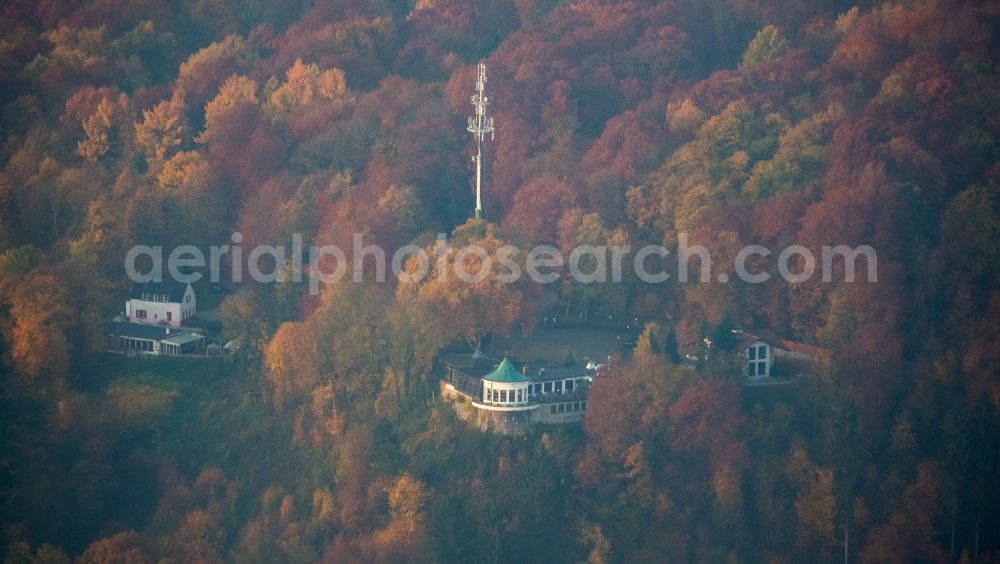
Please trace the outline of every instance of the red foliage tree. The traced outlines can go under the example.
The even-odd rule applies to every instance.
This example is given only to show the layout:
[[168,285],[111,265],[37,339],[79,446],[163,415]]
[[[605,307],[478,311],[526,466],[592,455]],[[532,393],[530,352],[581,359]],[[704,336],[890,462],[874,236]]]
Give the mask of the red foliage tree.
[[683,453],[704,453],[713,471],[726,467],[743,468],[749,460],[745,443],[739,437],[745,419],[740,408],[740,389],[738,383],[716,380],[697,380],[687,385],[675,403],[670,406],[668,413],[673,426],[671,441],[672,448]]
[[514,228],[536,243],[555,243],[557,236],[558,219],[564,211],[574,208],[577,204],[576,194],[572,186],[554,177],[544,176],[522,187],[514,197],[513,205],[507,213],[504,222],[505,226]]

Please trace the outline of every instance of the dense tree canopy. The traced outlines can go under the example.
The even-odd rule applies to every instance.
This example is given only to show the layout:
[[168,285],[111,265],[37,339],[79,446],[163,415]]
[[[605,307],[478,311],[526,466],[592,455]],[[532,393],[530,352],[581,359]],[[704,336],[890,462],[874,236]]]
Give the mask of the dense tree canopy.
[[[993,562],[1000,556],[1000,344],[1000,125],[999,16],[994,4],[972,0],[886,2],[699,0],[302,1],[14,0],[0,4],[0,514],[5,562],[304,561],[746,561]],[[127,359],[105,353],[101,323],[120,314],[128,287],[121,261],[132,245],[287,245],[300,236],[304,255],[321,245],[339,246],[345,277],[310,293],[310,278],[293,279],[297,257],[267,265],[285,276],[276,284],[197,285],[219,311],[203,319],[217,340],[237,351],[219,363]],[[607,375],[594,380],[584,425],[538,428],[511,438],[471,430],[438,395],[438,354],[481,348],[491,338],[530,334],[541,319],[584,324],[623,320],[638,337],[637,351],[613,357]],[[711,250],[710,283],[680,284],[668,259],[669,282],[646,285],[630,273],[616,283],[506,283],[511,264],[523,271],[529,244],[549,244],[567,256],[578,246],[664,245],[675,254],[683,240]],[[780,249],[797,243],[820,259],[824,245],[873,246],[878,264],[860,261],[849,284],[845,259],[834,259],[831,280],[716,283],[745,244]],[[825,352],[792,388],[763,391],[740,386],[730,328],[768,326]],[[487,64],[496,138],[486,146],[485,219],[474,219],[473,147],[464,122],[479,60]],[[354,255],[353,235],[389,252],[407,244],[431,257],[423,279],[379,280],[372,261]],[[677,342],[714,343],[694,368],[678,363]],[[749,263],[775,274],[778,251]],[[400,265],[411,276],[422,268],[412,255]],[[247,274],[225,258],[224,278]],[[484,253],[457,254],[471,243]],[[458,278],[457,263],[476,280]]]

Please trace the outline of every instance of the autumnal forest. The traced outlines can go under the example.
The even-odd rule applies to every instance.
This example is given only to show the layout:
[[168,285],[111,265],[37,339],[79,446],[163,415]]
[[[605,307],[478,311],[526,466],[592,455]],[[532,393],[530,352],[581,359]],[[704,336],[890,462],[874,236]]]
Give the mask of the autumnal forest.
[[[1000,562],[1000,4],[976,0],[805,1],[737,0],[284,0],[10,0],[0,3],[0,547],[5,563],[210,562]],[[122,265],[132,246],[227,245],[236,231],[245,247],[290,244],[293,235],[351,250],[353,233],[389,250],[409,243],[430,250],[441,232],[452,246],[551,245],[567,254],[578,245],[676,245],[682,233],[713,251],[712,278],[728,269],[741,246],[870,245],[878,251],[877,280],[844,281],[842,262],[829,280],[646,284],[629,273],[618,283],[501,284],[493,271],[476,286],[438,278],[417,284],[349,277],[312,296],[305,283],[244,284],[216,294],[207,283],[196,284],[204,330],[239,349],[221,359],[135,358],[107,353],[102,326],[120,313],[131,284]],[[583,424],[537,426],[523,435],[483,434],[438,397],[439,354],[531,332],[551,315],[580,322],[635,320],[646,327],[635,350],[614,357],[610,374],[594,380]],[[794,386],[756,389],[742,385],[732,327],[768,327],[827,352]],[[465,128],[479,60],[487,64],[496,136],[486,146],[485,220],[470,219],[475,202],[473,142]],[[681,363],[676,343],[709,337],[716,352],[692,368]]]

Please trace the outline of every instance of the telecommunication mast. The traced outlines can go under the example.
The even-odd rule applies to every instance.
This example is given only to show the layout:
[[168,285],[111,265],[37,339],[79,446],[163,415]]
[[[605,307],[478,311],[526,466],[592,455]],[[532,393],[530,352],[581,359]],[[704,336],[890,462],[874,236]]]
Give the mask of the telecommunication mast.
[[482,165],[485,136],[488,133],[493,141],[494,127],[494,121],[492,117],[487,117],[486,112],[490,100],[485,95],[485,84],[487,80],[485,63],[480,62],[478,66],[478,77],[476,85],[476,93],[471,96],[471,103],[475,108],[475,115],[468,117],[468,124],[467,131],[471,132],[477,141],[477,154],[473,159],[476,164],[476,199],[475,218],[483,218],[482,195],[483,173]]

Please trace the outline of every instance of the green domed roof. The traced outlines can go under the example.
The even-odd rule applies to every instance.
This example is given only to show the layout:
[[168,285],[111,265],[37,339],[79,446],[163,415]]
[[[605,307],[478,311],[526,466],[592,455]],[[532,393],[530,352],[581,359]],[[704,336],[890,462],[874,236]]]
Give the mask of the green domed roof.
[[509,359],[505,357],[494,371],[483,377],[484,380],[503,383],[512,383],[527,382],[531,380],[528,377],[520,373]]

